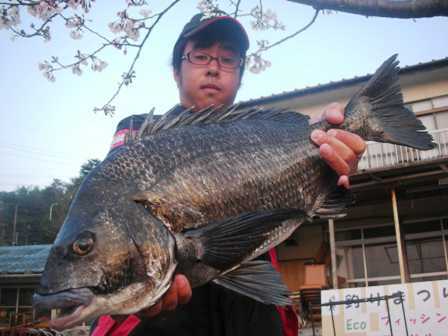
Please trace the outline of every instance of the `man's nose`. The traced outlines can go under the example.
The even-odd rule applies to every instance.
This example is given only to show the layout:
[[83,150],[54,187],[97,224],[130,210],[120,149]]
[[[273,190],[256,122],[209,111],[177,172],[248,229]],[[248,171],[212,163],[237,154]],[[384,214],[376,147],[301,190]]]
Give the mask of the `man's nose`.
[[219,74],[220,69],[220,65],[218,60],[219,59],[215,58],[211,60],[212,61],[208,64],[207,73],[209,73],[211,75],[215,75]]

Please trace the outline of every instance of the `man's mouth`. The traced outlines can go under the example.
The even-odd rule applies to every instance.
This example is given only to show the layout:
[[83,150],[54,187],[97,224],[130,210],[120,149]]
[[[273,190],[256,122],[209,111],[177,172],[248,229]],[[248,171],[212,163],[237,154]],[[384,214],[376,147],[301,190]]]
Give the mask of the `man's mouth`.
[[204,90],[208,90],[221,91],[221,88],[219,86],[212,84],[205,84],[200,86],[200,89]]

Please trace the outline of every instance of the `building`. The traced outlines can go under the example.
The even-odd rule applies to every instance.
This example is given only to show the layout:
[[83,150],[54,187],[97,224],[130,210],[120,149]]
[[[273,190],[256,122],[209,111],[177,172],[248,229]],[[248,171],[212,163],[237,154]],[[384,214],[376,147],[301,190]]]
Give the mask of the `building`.
[[39,284],[40,276],[43,271],[51,246],[52,245],[31,245],[27,246],[0,246],[0,328],[14,325],[23,324],[34,320],[36,316],[32,308],[32,295]]
[[[330,288],[358,287],[430,280],[448,279],[448,256],[446,243],[448,228],[448,58],[401,68],[400,73],[400,82],[405,103],[423,123],[434,137],[437,147],[429,151],[419,151],[390,144],[369,143],[366,151],[360,162],[357,173],[351,178],[352,188],[355,194],[356,202],[349,210],[345,218],[337,220],[317,221],[299,228],[288,241],[278,248],[283,278],[291,290],[302,296],[302,302],[307,296],[306,288]],[[320,114],[325,106],[334,101],[344,103],[371,77],[367,75],[261,98],[243,103],[247,107],[259,105],[288,108],[312,116]],[[315,292],[310,301],[318,304],[318,296]]]

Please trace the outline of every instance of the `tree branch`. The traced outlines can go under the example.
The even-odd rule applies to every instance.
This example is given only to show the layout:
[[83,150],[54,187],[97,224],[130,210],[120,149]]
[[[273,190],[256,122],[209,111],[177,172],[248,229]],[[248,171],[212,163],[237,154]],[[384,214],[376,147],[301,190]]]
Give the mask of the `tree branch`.
[[43,22],[40,27],[36,29],[37,28],[31,27],[35,30],[34,33],[27,33],[23,30],[19,31],[12,27],[8,28],[15,34],[21,37],[26,38],[31,38],[37,36],[41,36],[45,39],[49,38],[49,32],[46,28],[48,24],[52,22],[52,19],[59,15],[59,13],[54,13]]
[[268,50],[285,42],[286,41],[295,37],[306,30],[307,29],[314,23],[318,16],[320,10],[316,10],[314,15],[310,22],[295,32],[269,45],[260,47],[255,53],[260,53]]
[[240,6],[241,0],[239,0],[233,5],[235,6],[235,10],[233,14],[233,17],[236,18],[238,17],[239,8]]
[[94,108],[94,112],[103,111],[106,115],[111,114],[115,111],[115,107],[111,105],[114,99],[117,97],[124,85],[128,85],[132,80],[135,77],[134,72],[135,74],[134,68],[136,63],[140,56],[142,49],[150,35],[153,29],[158,23],[163,16],[175,5],[181,0],[174,0],[171,4],[158,14],[156,19],[153,23],[147,30],[148,30],[145,36],[139,46],[136,54],[127,72],[123,76],[123,78],[118,87],[110,99],[100,108]]
[[313,7],[317,10],[332,10],[367,16],[373,16],[397,18],[418,18],[440,16],[448,16],[448,1],[444,0],[403,0],[399,1],[395,0],[287,0],[289,1]]

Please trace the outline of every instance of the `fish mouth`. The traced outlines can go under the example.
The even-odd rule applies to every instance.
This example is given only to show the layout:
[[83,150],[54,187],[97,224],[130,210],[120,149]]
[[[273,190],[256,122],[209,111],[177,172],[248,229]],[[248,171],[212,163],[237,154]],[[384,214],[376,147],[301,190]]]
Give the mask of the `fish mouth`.
[[90,306],[95,297],[94,293],[89,288],[80,288],[76,289],[72,289],[51,294],[41,294],[37,293],[33,295],[33,305],[36,310],[49,309],[61,309],[61,316],[50,321],[49,324],[51,328],[58,330],[66,329],[75,325],[86,318],[86,314],[85,310]]

